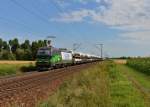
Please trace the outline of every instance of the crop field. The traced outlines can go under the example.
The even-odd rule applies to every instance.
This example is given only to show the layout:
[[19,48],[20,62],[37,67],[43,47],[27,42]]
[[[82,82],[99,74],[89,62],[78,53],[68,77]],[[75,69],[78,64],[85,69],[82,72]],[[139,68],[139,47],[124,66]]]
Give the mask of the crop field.
[[121,59],[114,60],[115,63],[120,64],[126,64],[127,62],[127,60],[122,59]]
[[150,90],[150,85],[149,83],[150,79],[147,75],[143,75],[143,74],[123,64],[118,64],[111,62],[104,62],[97,65],[96,65],[92,68],[87,69],[82,72],[71,77],[65,81],[64,82],[56,92],[51,96],[50,96],[48,100],[40,103],[38,107],[59,107],[57,106],[64,107],[150,107],[150,96],[150,92],[144,90]]
[[23,72],[27,72],[29,70],[34,70],[35,62],[33,61],[0,61],[0,76],[15,75],[19,75],[23,73]]
[[4,61],[0,61],[0,64],[35,64],[35,61],[14,61],[2,60]]
[[136,58],[134,59],[130,59],[127,61],[127,65],[135,69],[144,73],[148,75],[150,75],[150,58]]

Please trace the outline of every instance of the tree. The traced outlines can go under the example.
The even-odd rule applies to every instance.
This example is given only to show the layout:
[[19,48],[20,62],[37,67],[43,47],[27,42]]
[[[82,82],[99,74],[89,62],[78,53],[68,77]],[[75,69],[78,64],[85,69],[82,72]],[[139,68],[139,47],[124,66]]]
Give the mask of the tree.
[[2,51],[3,43],[3,41],[0,37],[0,53]]
[[14,53],[16,53],[16,51],[20,46],[17,38],[13,39],[15,40],[10,40],[9,43],[11,47],[11,51]]
[[44,40],[44,46],[47,46],[47,40]]
[[24,49],[30,49],[31,48],[30,41],[29,40],[25,40],[25,41],[22,45],[21,43],[21,48]]
[[32,60],[33,59],[32,56],[32,52],[30,42],[29,40],[25,40],[24,43],[21,44],[21,49],[25,50],[24,51],[24,56],[23,60]]
[[31,48],[32,52],[32,56],[34,60],[36,57],[37,51],[39,47],[37,42],[35,41],[33,41],[32,44]]
[[16,60],[24,60],[24,50],[19,48],[18,48],[15,53],[16,55]]
[[2,57],[0,59],[3,60],[15,60],[15,55],[11,53],[9,53],[11,52],[7,50],[3,50],[2,55]]
[[7,42],[5,41],[3,41],[3,47],[2,45],[3,49],[4,50],[10,51],[10,48]]
[[38,47],[43,47],[47,45],[45,39],[44,41],[40,40],[38,40]]
[[23,60],[32,60],[33,59],[32,56],[32,51],[30,49],[26,49],[25,51],[24,49],[24,56]]
[[6,60],[13,59],[14,59],[11,53],[10,54],[10,49],[8,43],[7,42],[2,40],[1,38],[0,40],[0,59]]
[[36,58],[36,56],[37,52],[40,47],[43,47],[47,45],[46,42],[47,42],[46,40],[42,41],[44,40],[33,41],[31,44],[29,40],[25,40],[22,44],[19,44],[19,42],[17,38],[15,38],[11,40],[8,41],[10,42],[4,41],[0,38],[0,59],[9,60],[9,59],[13,60],[11,59],[15,60],[13,59],[22,60],[32,60]]

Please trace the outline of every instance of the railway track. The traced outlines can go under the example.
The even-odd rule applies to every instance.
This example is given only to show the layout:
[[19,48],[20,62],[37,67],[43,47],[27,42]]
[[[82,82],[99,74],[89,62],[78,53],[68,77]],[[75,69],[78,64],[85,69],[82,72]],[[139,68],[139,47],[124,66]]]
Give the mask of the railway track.
[[54,90],[61,84],[63,78],[74,73],[75,72],[81,71],[81,70],[86,68],[94,64],[96,63],[94,63],[90,64],[90,63],[86,64],[85,64],[68,67],[59,69],[52,70],[49,72],[43,72],[33,73],[21,76],[5,78],[4,79],[0,79],[0,107],[7,107],[17,105],[19,105],[19,107],[33,107],[37,104],[39,100],[46,98]]

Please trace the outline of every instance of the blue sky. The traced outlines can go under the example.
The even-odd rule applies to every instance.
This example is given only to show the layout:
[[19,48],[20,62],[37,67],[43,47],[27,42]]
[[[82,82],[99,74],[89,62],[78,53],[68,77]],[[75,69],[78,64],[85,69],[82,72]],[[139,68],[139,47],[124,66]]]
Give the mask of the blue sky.
[[20,41],[24,41],[26,39],[34,40],[43,39],[50,35],[54,35],[57,37],[54,41],[54,45],[57,47],[65,47],[71,49],[74,42],[75,43],[81,43],[82,45],[78,51],[84,52],[92,54],[97,54],[100,52],[93,45],[99,43],[104,43],[104,54],[111,56],[150,56],[150,9],[149,0],[1,0],[0,5],[0,37],[6,40],[11,39],[15,37],[19,38]]

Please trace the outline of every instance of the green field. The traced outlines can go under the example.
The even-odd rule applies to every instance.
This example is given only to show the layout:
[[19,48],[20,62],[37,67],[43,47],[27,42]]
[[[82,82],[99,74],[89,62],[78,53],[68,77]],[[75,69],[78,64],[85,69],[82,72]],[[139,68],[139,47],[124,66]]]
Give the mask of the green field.
[[[149,80],[150,80],[147,76],[142,73],[138,74],[140,73],[126,66],[127,65],[116,64],[112,62],[103,62],[90,68],[72,76],[71,78],[64,81],[64,82],[55,93],[51,96],[49,98],[47,101],[43,101],[36,107],[150,107],[148,96],[146,95],[145,94],[150,94],[150,93],[146,92],[144,93],[139,87],[150,89],[150,85]],[[138,88],[136,85],[133,81],[134,79],[139,85],[139,86]],[[140,77],[142,78],[138,78],[138,76]]]
[[0,76],[15,75],[19,75],[24,73],[25,72],[32,71],[30,70],[35,70],[35,65],[31,63],[27,63],[23,64],[24,63],[18,64],[19,63],[15,64],[0,64]]
[[127,65],[135,69],[148,75],[150,75],[150,58],[133,58],[135,59],[130,59],[127,61]]

